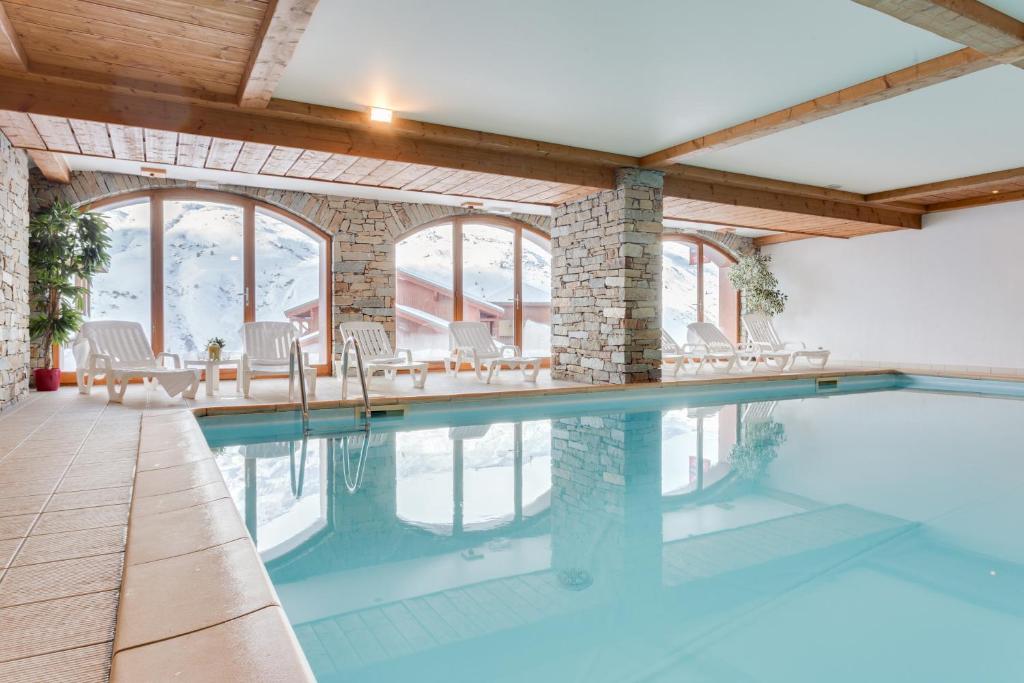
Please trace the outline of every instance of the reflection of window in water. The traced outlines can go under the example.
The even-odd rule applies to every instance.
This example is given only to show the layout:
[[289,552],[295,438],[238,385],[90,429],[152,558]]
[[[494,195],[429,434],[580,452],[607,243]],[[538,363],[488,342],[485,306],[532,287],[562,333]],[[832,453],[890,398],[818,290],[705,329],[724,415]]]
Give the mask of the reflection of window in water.
[[286,441],[223,447],[214,451],[233,500],[245,519],[246,525],[254,536],[259,552],[265,553],[292,541],[306,532],[323,524],[325,511],[322,489],[326,464],[326,439],[310,439],[307,443],[305,462],[302,464],[302,441]]
[[662,420],[662,495],[677,495],[702,488],[719,479],[728,471],[728,465],[723,457],[736,441],[736,405],[665,411]]
[[550,486],[550,421],[536,421],[519,424],[508,423],[463,426],[441,429],[400,432],[396,435],[397,481],[397,514],[401,520],[443,534],[492,528],[541,512],[548,505]]

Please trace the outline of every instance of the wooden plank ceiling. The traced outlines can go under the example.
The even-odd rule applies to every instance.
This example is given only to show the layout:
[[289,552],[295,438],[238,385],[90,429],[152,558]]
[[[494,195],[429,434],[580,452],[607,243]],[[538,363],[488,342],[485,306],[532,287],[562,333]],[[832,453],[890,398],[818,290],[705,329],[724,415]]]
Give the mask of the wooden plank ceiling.
[[3,0],[2,4],[33,73],[73,78],[84,81],[138,87],[220,101],[235,101],[268,10],[268,0],[205,0],[198,2],[180,0]]
[[[555,205],[610,187],[615,167],[656,166],[666,171],[666,218],[781,232],[765,243],[818,236],[843,238],[919,226],[922,212],[955,207],[958,202],[987,202],[1024,193],[1024,175],[962,180],[867,195],[673,164],[690,153],[734,144],[1011,60],[1018,26],[974,8],[971,21],[999,24],[984,42],[968,30],[961,40],[968,48],[643,158],[623,156],[401,119],[384,128],[367,121],[365,113],[273,99],[271,95],[315,9],[315,0],[0,0],[0,111],[0,128],[15,145],[26,149],[52,180],[67,180],[68,172],[62,155],[78,155],[478,198]],[[917,11],[933,0],[862,0],[866,4],[906,19],[905,5]]]

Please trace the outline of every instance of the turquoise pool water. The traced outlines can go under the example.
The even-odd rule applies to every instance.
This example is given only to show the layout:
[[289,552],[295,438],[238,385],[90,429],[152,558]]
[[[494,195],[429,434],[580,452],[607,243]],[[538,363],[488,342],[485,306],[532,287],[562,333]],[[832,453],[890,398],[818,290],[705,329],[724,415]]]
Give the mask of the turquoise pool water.
[[[842,392],[818,394],[809,382],[695,391],[662,390],[447,406],[415,406],[403,418],[378,419],[369,434],[353,430],[349,414],[321,412],[305,442],[292,414],[203,419],[203,427],[314,671],[321,681],[730,681],[1023,681],[1024,677],[1024,406],[1014,385],[883,376],[841,382]],[[995,391],[1005,396],[950,393]]]

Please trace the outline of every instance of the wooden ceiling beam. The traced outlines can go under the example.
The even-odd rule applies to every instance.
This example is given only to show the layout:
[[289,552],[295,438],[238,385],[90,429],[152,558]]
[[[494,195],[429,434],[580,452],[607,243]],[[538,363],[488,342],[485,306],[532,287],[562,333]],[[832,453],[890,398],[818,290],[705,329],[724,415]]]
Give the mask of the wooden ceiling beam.
[[937,212],[976,207],[999,203],[1024,200],[1024,190],[1016,190],[1007,192],[991,193],[980,196],[934,203],[926,206],[928,212]]
[[[120,125],[341,154],[565,183],[605,190],[613,186],[615,169],[624,157],[583,150],[575,158],[562,146],[557,156],[548,154],[542,143],[512,138],[502,138],[513,142],[500,149],[487,145],[456,144],[427,137],[418,138],[399,133],[386,125],[370,126],[283,115],[272,111],[243,109],[235,105],[190,103],[170,98],[110,91],[91,85],[64,84],[58,87],[36,78],[0,74],[0,110],[56,116]],[[484,139],[487,133],[474,133]]]
[[865,196],[870,202],[881,203],[907,201],[940,193],[956,191],[973,190],[983,191],[1000,190],[999,186],[1008,182],[1024,182],[1024,167],[923,184],[869,194]]
[[29,150],[28,153],[30,157],[46,178],[50,181],[65,184],[70,183],[70,169],[63,155],[59,153],[36,150]]
[[754,237],[753,242],[755,247],[759,248],[765,246],[813,238],[813,235],[806,235],[786,233],[769,235]]
[[[831,188],[791,182],[689,165],[677,164],[668,170],[671,175],[695,180],[788,194],[833,201],[871,206],[876,206],[877,202],[862,194]],[[924,213],[924,207],[919,204],[889,201],[884,208],[916,214]]]
[[723,149],[917,90],[995,65],[995,62],[976,50],[965,48],[831,93],[713,133],[687,141],[642,157],[641,164],[648,167],[666,167],[699,154]]
[[238,92],[238,102],[241,107],[262,108],[267,106],[310,20],[318,0],[270,0],[264,19]]
[[1024,23],[976,0],[854,0],[859,4],[876,10],[945,38],[981,52],[996,62],[1024,65]]
[[[637,166],[638,158],[410,121],[398,121],[398,125],[371,124],[364,113],[273,101],[268,109],[245,109],[233,104],[214,103],[198,104],[167,97],[105,89],[92,84],[55,84],[31,75],[0,74],[0,110],[79,119],[116,125],[207,137],[241,144],[245,142],[359,157],[572,185],[589,192],[613,187],[615,168]],[[815,196],[808,185],[800,193],[729,184],[709,179],[695,179],[669,169],[665,182],[665,196],[874,224],[894,228],[920,228],[920,215],[901,210],[844,201],[838,196]],[[754,177],[746,176],[741,182],[752,185]],[[777,181],[764,181],[767,188]]]
[[0,4],[0,66],[18,71],[28,71],[28,60],[17,35],[1,2]]
[[921,225],[921,215],[878,207],[794,195],[719,184],[674,175],[671,170],[666,172],[664,183],[664,196],[721,204],[747,207],[882,225],[898,228],[919,229]]

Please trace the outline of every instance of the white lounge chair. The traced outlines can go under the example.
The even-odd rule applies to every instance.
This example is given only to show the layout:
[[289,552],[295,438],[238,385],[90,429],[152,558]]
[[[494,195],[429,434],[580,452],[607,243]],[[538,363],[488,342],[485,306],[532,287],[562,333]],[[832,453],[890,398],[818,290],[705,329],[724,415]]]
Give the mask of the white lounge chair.
[[[243,351],[239,366],[239,378],[243,394],[248,399],[251,395],[251,381],[253,377],[284,374],[288,376],[288,400],[292,401],[295,383],[298,377],[297,366],[292,361],[293,346],[298,334],[294,325],[289,322],[260,321],[244,323],[242,330]],[[316,371],[309,362],[308,353],[302,352],[302,362],[306,380],[308,394],[314,397],[316,386]]]
[[[380,322],[347,322],[339,325],[339,330],[344,341],[351,337],[359,343],[363,359],[368,388],[376,372],[382,372],[391,381],[399,370],[409,370],[415,388],[422,389],[425,385],[429,365],[425,362],[413,361],[411,349],[403,349],[393,350],[388,332]],[[342,383],[342,400],[347,398],[348,372],[345,371],[343,358],[335,361],[335,370]],[[354,357],[349,362],[349,369],[355,366]]]
[[825,349],[807,349],[804,342],[782,341],[769,317],[763,313],[756,312],[743,315],[742,321],[750,341],[756,348],[770,352],[780,359],[784,353],[786,357],[782,369],[791,369],[801,357],[812,367],[819,369],[825,368],[830,356],[830,351]]
[[[89,395],[96,379],[104,376],[110,402],[122,403],[130,380],[141,379],[148,386],[150,382],[159,383],[171,397],[180,394],[187,399],[194,399],[199,386],[200,376],[199,369],[182,369],[180,357],[172,353],[154,354],[141,324],[129,321],[91,321],[83,323],[72,348],[76,363],[76,380],[80,394]],[[166,368],[164,359],[172,360],[173,368]]]
[[742,366],[741,356],[738,350],[715,325],[708,323],[689,323],[688,328],[688,346],[691,350],[689,359],[698,362],[695,373],[700,373],[705,367],[709,367],[715,372],[729,373],[738,363]]
[[674,365],[673,376],[677,376],[686,362],[686,356],[683,352],[683,349],[666,330],[662,327],[661,341],[662,364],[671,363]]
[[[536,382],[540,367],[540,357],[522,357],[517,346],[503,344],[492,337],[486,324],[482,322],[464,321],[449,323],[453,363],[452,374],[457,375],[463,358],[467,358],[472,363],[477,379],[490,384],[492,378],[499,373],[501,367],[516,368],[522,370],[525,381]],[[486,380],[482,373],[486,368],[487,373]]]

